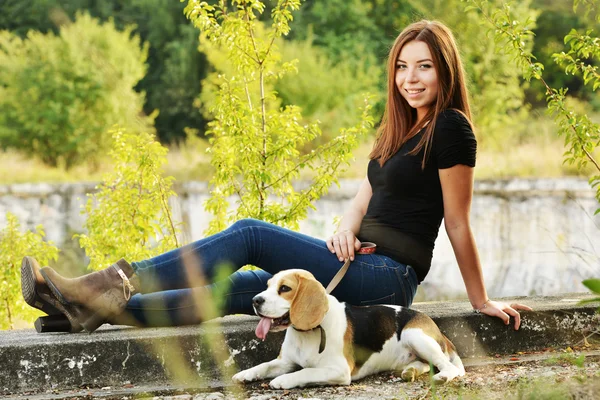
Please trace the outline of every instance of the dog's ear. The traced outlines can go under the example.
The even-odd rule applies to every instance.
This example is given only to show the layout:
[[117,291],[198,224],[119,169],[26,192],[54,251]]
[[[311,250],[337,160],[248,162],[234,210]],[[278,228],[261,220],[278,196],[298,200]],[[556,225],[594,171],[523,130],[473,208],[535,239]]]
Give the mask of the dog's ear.
[[292,325],[299,330],[309,330],[315,328],[320,324],[328,310],[329,306],[326,292],[323,286],[310,274],[297,273],[297,278],[298,282],[297,291],[290,308],[290,320]]

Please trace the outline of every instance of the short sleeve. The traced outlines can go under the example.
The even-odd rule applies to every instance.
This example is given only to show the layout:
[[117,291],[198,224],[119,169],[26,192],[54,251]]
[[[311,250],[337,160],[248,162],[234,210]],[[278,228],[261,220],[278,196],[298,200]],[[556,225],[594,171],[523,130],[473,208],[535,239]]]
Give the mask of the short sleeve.
[[433,136],[433,141],[432,152],[436,159],[438,168],[443,169],[452,167],[458,164],[474,167],[476,162],[477,142],[470,123],[466,117],[461,113],[455,110],[446,110],[440,114],[437,120]]

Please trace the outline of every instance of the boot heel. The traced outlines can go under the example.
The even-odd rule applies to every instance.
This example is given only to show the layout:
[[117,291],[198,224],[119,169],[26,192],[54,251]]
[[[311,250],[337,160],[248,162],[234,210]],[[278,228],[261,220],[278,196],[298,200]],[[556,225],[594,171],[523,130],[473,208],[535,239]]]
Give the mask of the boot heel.
[[99,313],[94,313],[88,318],[83,322],[81,324],[82,326],[87,332],[92,333],[96,330],[103,324],[106,322],[106,317],[102,315]]
[[34,323],[35,328],[38,333],[57,332],[72,332],[72,325],[68,318],[62,314],[58,314],[56,315],[47,316],[43,317],[39,317]]

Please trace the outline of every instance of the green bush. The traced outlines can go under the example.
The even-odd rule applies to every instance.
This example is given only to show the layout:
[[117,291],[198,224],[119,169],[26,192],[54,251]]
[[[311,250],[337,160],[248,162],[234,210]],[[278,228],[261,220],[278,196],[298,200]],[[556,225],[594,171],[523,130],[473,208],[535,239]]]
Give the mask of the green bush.
[[139,260],[151,257],[179,247],[177,236],[180,232],[178,224],[174,221],[168,201],[175,194],[171,188],[173,177],[163,177],[163,168],[166,161],[167,150],[156,141],[152,135],[145,133],[135,134],[127,133],[120,129],[111,131],[114,143],[110,152],[115,168],[113,172],[106,174],[96,193],[90,194],[85,209],[87,216],[85,227],[89,233],[76,236],[90,259],[89,269],[98,270],[107,267],[122,257],[128,260]]
[[0,97],[0,147],[13,148],[40,159],[48,165],[69,168],[85,161],[92,163],[98,160],[98,156],[109,148],[111,138],[105,134],[109,127],[116,123],[135,130],[152,125],[153,117],[140,115],[145,95],[134,92],[133,88],[144,75],[147,45],[141,46],[139,38],[131,35],[131,27],[122,32],[117,31],[112,22],[101,24],[87,15],[79,15],[74,23],[62,27],[58,36],[51,33],[46,34],[30,31],[24,40],[7,31],[0,32]]
[[28,231],[22,234],[17,217],[10,213],[6,214],[7,225],[0,233],[0,330],[13,328],[16,321],[32,321],[38,316],[42,314],[25,303],[21,294],[20,275],[21,262],[24,255],[34,256],[43,265],[47,265],[48,261],[58,259],[58,249],[50,242],[44,242],[45,233],[42,227],[38,226],[35,232]]
[[[174,221],[169,204],[170,197],[175,195],[171,188],[173,178],[162,177],[167,150],[156,141],[152,135],[145,133],[127,133],[120,129],[111,130],[113,140],[110,152],[115,170],[106,175],[97,192],[90,195],[84,211],[87,215],[85,226],[87,234],[75,235],[90,260],[89,269],[98,270],[108,266],[123,256],[128,260],[139,260],[151,257],[179,247],[180,224]],[[31,322],[42,313],[26,304],[22,298],[20,284],[20,267],[23,256],[33,256],[43,265],[48,265],[50,260],[57,261],[59,251],[51,242],[44,242],[45,233],[40,224],[35,232],[29,231],[22,233],[16,216],[9,213],[6,215],[7,225],[0,233],[0,330],[14,328],[17,321]]]

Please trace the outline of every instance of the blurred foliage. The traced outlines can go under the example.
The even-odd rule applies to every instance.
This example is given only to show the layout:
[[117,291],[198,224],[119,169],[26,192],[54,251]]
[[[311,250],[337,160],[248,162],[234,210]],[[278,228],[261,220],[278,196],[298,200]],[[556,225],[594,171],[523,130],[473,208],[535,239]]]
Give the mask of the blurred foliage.
[[[298,74],[286,76],[271,88],[279,93],[280,106],[294,104],[302,109],[305,123],[320,121],[324,133],[318,143],[328,140],[340,126],[351,125],[361,117],[355,111],[359,93],[365,90],[376,94],[375,119],[380,117],[383,109],[385,88],[385,59],[395,36],[409,23],[420,18],[437,19],[447,24],[455,34],[464,60],[470,88],[475,122],[481,146],[502,149],[506,144],[515,145],[528,141],[535,133],[527,129],[525,122],[531,108],[543,106],[543,89],[537,81],[527,82],[520,78],[509,57],[496,50],[497,46],[485,31],[481,16],[475,11],[465,12],[459,0],[410,0],[402,2],[394,0],[306,0],[290,22],[292,30],[278,45],[285,60],[298,59]],[[164,143],[184,142],[187,137],[186,128],[191,128],[198,136],[204,136],[206,124],[212,117],[208,111],[214,98],[214,87],[201,92],[203,84],[210,84],[214,78],[204,79],[209,71],[226,71],[228,60],[202,45],[198,52],[198,30],[184,17],[184,3],[174,0],[115,0],[108,2],[92,0],[3,0],[0,4],[0,29],[7,29],[23,38],[31,28],[43,32],[58,31],[59,27],[70,23],[82,9],[102,21],[112,19],[119,30],[134,24],[133,32],[139,36],[141,41],[149,43],[146,75],[135,87],[138,92],[146,93],[144,112],[149,115],[158,110],[155,123],[158,138]],[[573,3],[553,0],[528,0],[511,3],[517,17],[524,20],[530,18],[535,39],[527,44],[547,69],[544,75],[552,87],[563,87],[569,89],[569,95],[589,104],[597,111],[600,107],[600,99],[596,93],[585,90],[582,77],[566,73],[552,62],[552,55],[561,48],[563,38],[571,28],[581,29],[598,28],[598,23],[583,5],[573,14]],[[264,4],[265,12],[256,17],[268,27],[275,0]],[[505,1],[496,0],[488,2],[490,7],[499,8]]]
[[336,64],[323,48],[314,46],[310,37],[302,41],[290,41],[281,47],[282,59],[286,61],[296,60],[297,73],[292,72],[285,75],[273,85],[281,100],[281,104],[285,106],[294,104],[300,107],[306,123],[313,121],[319,121],[321,130],[323,134],[304,147],[307,151],[313,149],[315,145],[322,144],[331,140],[336,136],[342,127],[355,125],[360,121],[361,115],[355,111],[363,104],[365,92],[374,93],[372,101],[376,102],[383,99],[383,93],[377,88],[384,72],[380,65],[375,67],[374,62],[354,62],[374,57],[367,53],[359,59],[348,60],[342,58]]
[[140,47],[140,38],[131,35],[131,28],[118,32],[110,21],[103,24],[85,14],[80,14],[74,23],[62,27],[58,36],[51,33],[44,34],[31,30],[24,40],[7,31],[0,31],[0,97],[0,147],[19,149],[29,155],[37,157],[50,166],[60,165],[68,169],[83,162],[94,163],[110,144],[110,138],[104,133],[112,124],[119,123],[133,129],[152,126],[152,117],[140,116],[144,95],[136,92],[132,89],[145,73],[146,47]]
[[15,321],[24,321],[31,322],[42,313],[26,304],[21,294],[21,281],[20,274],[21,262],[24,255],[34,256],[42,265],[47,265],[48,261],[57,259],[59,250],[50,242],[44,242],[45,232],[41,226],[36,227],[36,232],[28,231],[23,234],[17,217],[10,213],[6,213],[7,224],[0,232],[0,330],[14,328]]
[[85,11],[94,17],[104,21],[112,20],[115,26],[121,30],[133,25],[133,32],[140,37],[141,41],[149,43],[147,74],[136,86],[136,91],[148,93],[144,106],[144,112],[149,115],[159,110],[155,123],[158,137],[163,142],[171,142],[185,138],[184,127],[204,128],[205,121],[192,103],[200,91],[200,82],[204,75],[206,61],[202,54],[197,51],[198,32],[187,20],[183,13],[184,4],[177,0],[115,0],[107,1],[85,0],[1,0],[0,5],[0,29],[9,30],[24,38],[29,30],[57,33],[60,27],[73,21],[78,11]]
[[[373,54],[380,60],[385,59],[389,47],[396,35],[382,35],[382,31],[386,26],[379,24],[378,18],[373,18],[382,14],[389,15],[391,9],[395,9],[394,16],[400,16],[404,10],[403,2],[348,0],[336,0],[320,1],[313,0],[305,2],[292,25],[291,40],[305,40],[309,39],[316,45],[326,50],[327,54],[334,63],[341,61],[355,63],[364,59],[365,54]],[[391,25],[395,24],[398,20],[391,20]],[[392,8],[385,7],[393,4]],[[389,4],[379,4],[376,3],[391,3]]]
[[163,168],[166,161],[167,150],[148,133],[132,134],[120,129],[112,130],[113,144],[110,154],[116,169],[105,176],[96,193],[89,194],[85,210],[87,217],[85,222],[86,234],[76,235],[90,260],[89,269],[98,270],[108,267],[121,257],[131,260],[146,259],[179,247],[177,235],[181,232],[178,225],[174,220],[168,201],[175,194],[171,187],[173,179],[169,177],[163,177]]
[[[583,300],[579,303],[587,304],[585,303],[600,303],[600,279],[587,279],[582,282],[594,295],[599,296],[594,298]],[[600,313],[600,306],[597,311]]]
[[[476,125],[484,134],[479,139],[495,145],[505,142],[504,132],[514,132],[518,143],[527,132],[517,127],[527,115],[530,101],[536,107],[541,106],[543,100],[538,82],[532,82],[533,87],[519,79],[506,56],[495,51],[495,46],[482,32],[481,17],[475,12],[466,13],[458,0],[432,0],[399,2],[394,0],[307,0],[290,22],[292,30],[285,42],[280,44],[283,56],[300,59],[299,74],[295,80],[289,77],[276,84],[284,105],[294,104],[302,108],[306,120],[321,120],[326,139],[330,131],[359,118],[353,110],[355,95],[364,88],[379,95],[374,115],[381,116],[385,90],[385,59],[393,40],[404,26],[419,18],[439,19],[449,25],[459,41],[470,83]],[[197,51],[198,31],[185,19],[182,2],[172,0],[117,0],[106,2],[91,0],[4,0],[0,6],[0,29],[7,29],[23,37],[29,29],[57,32],[59,27],[73,20],[77,11],[84,10],[103,21],[113,18],[116,28],[121,29],[133,24],[141,40],[149,43],[147,75],[136,85],[136,90],[147,93],[143,111],[148,115],[159,110],[155,122],[158,138],[164,143],[186,140],[186,126],[203,135],[207,119],[206,106],[199,112],[195,103],[201,91],[201,82],[209,68],[222,70],[221,66],[209,67],[213,63],[201,52]],[[571,2],[558,2],[551,0],[528,0],[512,3],[518,17],[532,17],[534,34],[533,51],[548,69],[546,75],[551,86],[568,88],[570,95],[591,103],[596,110],[600,107],[598,96],[583,89],[581,77],[566,74],[551,62],[552,55],[562,44],[562,38],[572,28],[597,28],[597,23],[582,7],[573,14]],[[349,75],[342,93],[331,96],[330,88],[344,86],[329,79],[340,71],[340,82]],[[265,12],[256,18],[267,22],[275,1],[265,3]],[[505,1],[496,0],[490,3],[497,7]],[[311,73],[322,80],[314,79],[310,82]]]
[[[105,176],[96,193],[90,194],[84,211],[87,215],[85,224],[86,234],[75,235],[90,261],[88,268],[94,270],[105,268],[122,257],[131,260],[146,259],[179,247],[180,224],[174,221],[169,203],[170,197],[176,195],[171,188],[173,179],[162,177],[167,150],[148,133],[128,133],[121,129],[111,131],[113,139],[110,153],[115,170]],[[40,224],[35,231],[22,232],[20,224],[16,216],[6,213],[7,226],[0,231],[0,330],[15,328],[15,322],[30,322],[44,314],[26,304],[21,294],[20,269],[22,259],[25,255],[35,257],[42,266],[57,260],[59,251],[52,243],[44,240],[45,232]],[[67,257],[73,257],[75,249],[67,244]]]
[[[409,3],[395,0],[334,0],[326,1],[308,0],[302,4],[301,8],[291,24],[292,30],[289,39],[293,42],[307,41],[324,51],[332,65],[340,65],[345,69],[356,71],[359,75],[376,71],[374,76],[368,78],[365,83],[373,86],[367,90],[375,95],[374,115],[377,121],[383,114],[387,81],[385,67],[389,50],[400,31],[415,19],[415,10]],[[348,87],[355,84],[365,75],[356,77],[345,83]],[[306,108],[306,104],[296,100],[298,106]],[[329,122],[325,117],[322,121],[325,127]],[[339,116],[334,112],[333,117]]]

